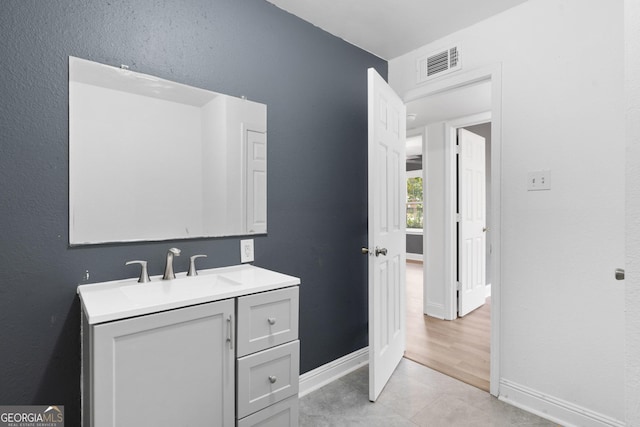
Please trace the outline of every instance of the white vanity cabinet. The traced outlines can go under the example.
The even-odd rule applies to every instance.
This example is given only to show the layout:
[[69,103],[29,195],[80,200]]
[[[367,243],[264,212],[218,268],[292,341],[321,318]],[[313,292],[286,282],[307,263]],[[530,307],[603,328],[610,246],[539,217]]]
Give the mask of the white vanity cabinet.
[[149,283],[137,284],[132,280],[78,286],[82,306],[82,422],[85,427],[169,426],[264,427],[298,426],[299,347],[298,334],[298,278],[248,265],[203,271],[198,277],[183,277],[167,281],[153,280]]
[[234,354],[231,344],[231,320],[234,315],[234,300],[231,299],[96,325],[89,329],[91,378],[90,419],[84,419],[84,425],[99,426],[233,426],[235,422],[234,411]]

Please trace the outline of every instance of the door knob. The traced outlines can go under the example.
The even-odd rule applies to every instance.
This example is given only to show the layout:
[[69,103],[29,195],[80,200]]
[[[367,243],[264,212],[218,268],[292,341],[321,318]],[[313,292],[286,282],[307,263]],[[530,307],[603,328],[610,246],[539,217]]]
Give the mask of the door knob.
[[625,270],[620,268],[619,268],[615,270],[615,276],[616,280],[624,280],[625,278]]
[[488,231],[488,227],[483,227],[483,232],[484,232]]
[[375,251],[375,255],[377,256],[382,255],[386,256],[387,254],[387,248],[380,248],[376,247]]
[[362,247],[361,249],[361,253],[364,254],[368,254],[370,252],[369,248],[365,247]]

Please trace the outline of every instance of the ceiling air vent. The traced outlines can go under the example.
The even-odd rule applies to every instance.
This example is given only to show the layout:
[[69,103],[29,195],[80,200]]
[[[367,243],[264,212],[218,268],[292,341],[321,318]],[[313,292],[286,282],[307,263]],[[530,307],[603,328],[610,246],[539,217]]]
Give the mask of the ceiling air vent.
[[417,70],[418,74],[417,78],[417,82],[420,83],[447,73],[461,69],[460,52],[459,46],[457,45],[451,47],[417,59]]

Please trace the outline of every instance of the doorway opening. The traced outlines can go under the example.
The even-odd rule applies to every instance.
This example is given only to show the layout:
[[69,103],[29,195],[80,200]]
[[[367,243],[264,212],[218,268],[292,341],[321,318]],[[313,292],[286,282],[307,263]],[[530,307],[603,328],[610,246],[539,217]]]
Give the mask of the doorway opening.
[[[423,264],[416,264],[408,255],[407,276],[407,289],[411,287],[411,280],[420,282],[420,271],[423,277],[423,295],[418,327],[425,328],[439,322],[455,329],[466,329],[473,339],[458,345],[452,339],[436,344],[440,351],[447,346],[458,352],[456,357],[444,357],[463,364],[460,357],[466,353],[472,357],[488,359],[489,372],[484,368],[486,380],[481,385],[461,375],[450,375],[489,391],[494,395],[499,394],[498,369],[499,344],[500,264],[500,130],[501,116],[500,67],[490,67],[446,78],[407,93],[404,98],[409,118],[407,136],[421,135],[424,141],[423,148],[424,211]],[[466,317],[458,318],[458,241],[456,148],[455,139],[459,128],[466,127],[476,134],[490,131],[488,149],[485,157],[487,161],[487,197],[486,224],[480,229],[491,230],[486,236],[486,251],[487,263],[482,263],[490,287],[486,287],[487,296],[492,295],[484,306],[469,313]],[[411,359],[410,344],[415,324],[407,318],[407,356]],[[420,110],[429,104],[434,111],[431,119],[422,117]],[[421,298],[415,294],[407,294],[407,314],[412,310],[410,304]],[[434,361],[431,367],[447,374],[445,367]],[[490,353],[479,354],[478,346],[489,347]],[[485,344],[479,344],[476,339],[484,334]],[[443,337],[442,331],[432,334]],[[459,319],[452,322],[444,319]],[[478,93],[486,94],[484,99]]]
[[[407,302],[407,339],[405,357],[488,392],[490,383],[490,330],[491,302],[490,298],[491,256],[490,239],[485,239],[489,233],[490,199],[491,188],[490,175],[491,123],[487,122],[458,128],[456,134],[471,132],[471,135],[464,135],[468,143],[480,143],[484,148],[482,153],[475,153],[482,161],[482,168],[472,171],[483,175],[482,183],[468,184],[467,194],[472,190],[481,193],[482,199],[466,205],[473,205],[481,224],[470,224],[477,227],[478,245],[471,243],[479,253],[477,257],[483,263],[472,262],[467,275],[477,279],[480,295],[462,300],[458,297],[456,320],[450,321],[425,315],[425,291],[434,288],[425,284],[423,270],[423,227],[424,221],[422,205],[424,190],[416,187],[417,175],[422,185],[422,156],[415,156],[411,147],[417,143],[411,139],[417,137],[422,144],[422,134],[407,138],[407,255],[406,278]],[[459,179],[456,189],[465,188],[465,180]],[[484,246],[484,251],[478,251],[480,242]],[[457,203],[459,213],[461,202],[458,196]],[[407,135],[412,135],[416,130],[410,130]]]
[[466,316],[453,321],[444,320],[428,316],[423,313],[422,306],[423,289],[422,284],[422,263],[408,260],[406,268],[407,298],[406,347],[404,357],[488,392],[490,384],[489,380],[490,332],[491,301],[489,297],[486,303]]

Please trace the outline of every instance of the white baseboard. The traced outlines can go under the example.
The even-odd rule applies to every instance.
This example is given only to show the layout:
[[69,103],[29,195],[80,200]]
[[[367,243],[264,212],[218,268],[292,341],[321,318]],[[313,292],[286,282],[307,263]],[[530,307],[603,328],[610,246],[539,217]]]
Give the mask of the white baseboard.
[[443,320],[445,319],[444,313],[445,313],[444,305],[442,304],[438,304],[430,302],[428,302],[426,306],[426,309],[424,313],[425,314],[429,316]]
[[[502,378],[500,382],[500,392],[499,399],[512,405],[566,427],[625,427],[625,423],[607,416],[563,400],[545,394]],[[368,346],[300,375],[299,383],[299,398],[304,396],[359,368],[368,364]]]
[[300,375],[299,384],[299,398],[324,386],[341,377],[348,374],[361,367],[368,364],[369,356],[368,347],[366,347],[321,366],[313,370]]
[[414,261],[418,261],[422,262],[424,258],[422,254],[406,253],[406,259],[409,260]]
[[491,295],[491,285],[490,283],[485,286],[485,298],[490,297]]
[[577,405],[545,394],[502,378],[500,381],[500,392],[499,399],[507,403],[542,417],[566,427],[624,427],[625,423],[607,416]]

